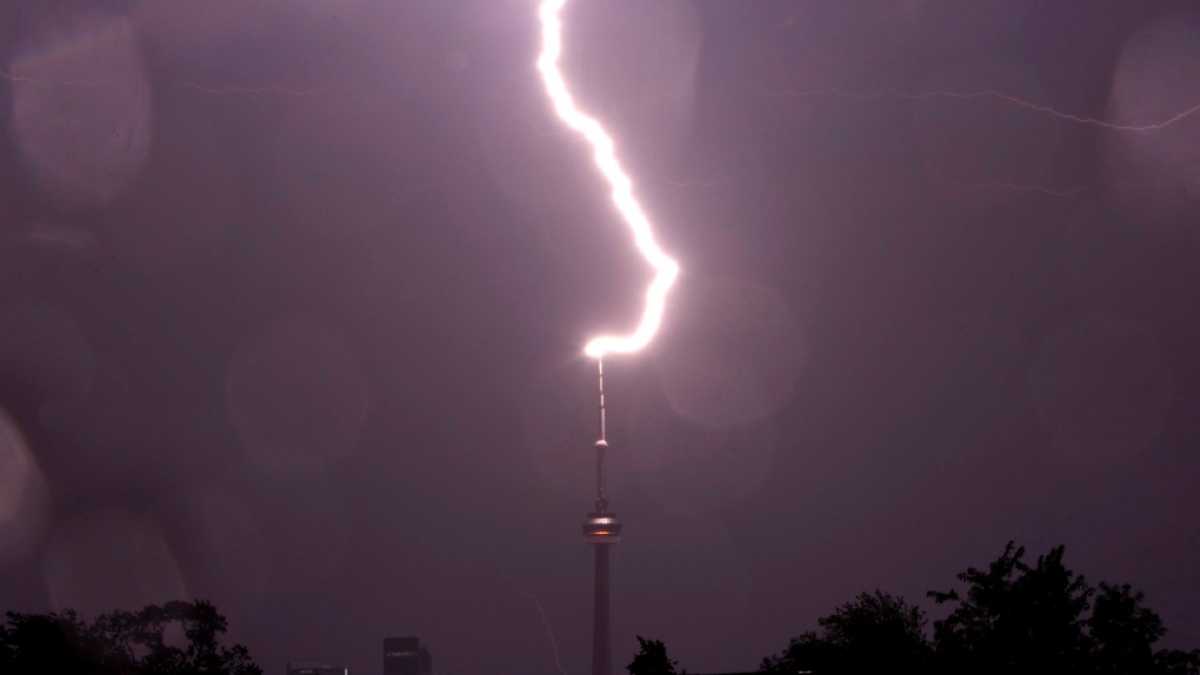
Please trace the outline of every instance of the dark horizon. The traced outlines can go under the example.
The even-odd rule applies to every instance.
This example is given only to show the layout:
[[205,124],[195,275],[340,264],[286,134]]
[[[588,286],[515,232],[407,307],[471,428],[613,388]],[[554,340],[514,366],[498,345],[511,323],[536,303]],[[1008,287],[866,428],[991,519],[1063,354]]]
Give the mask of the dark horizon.
[[[591,554],[578,529],[593,500],[594,364],[580,353],[587,336],[632,324],[647,277],[581,143],[551,115],[536,72],[537,26],[533,0],[295,0],[61,0],[0,6],[0,609],[103,611],[198,597],[213,601],[268,674],[305,657],[375,673],[384,636],[418,635],[445,674],[470,675],[520,663],[531,675],[586,672],[591,650]],[[1200,646],[1200,414],[1200,220],[1199,9],[1183,0],[1077,4],[1004,0],[839,2],[577,1],[567,5],[565,67],[580,98],[612,131],[663,242],[684,269],[658,339],[642,354],[608,359],[610,501],[625,527],[612,556],[613,667],[622,670],[642,634],[664,640],[689,671],[745,672],[846,598],[878,586],[918,602],[964,567],[993,559],[1012,538],[1040,551],[1061,543],[1088,577],[1135,583],[1168,625],[1167,646]]]

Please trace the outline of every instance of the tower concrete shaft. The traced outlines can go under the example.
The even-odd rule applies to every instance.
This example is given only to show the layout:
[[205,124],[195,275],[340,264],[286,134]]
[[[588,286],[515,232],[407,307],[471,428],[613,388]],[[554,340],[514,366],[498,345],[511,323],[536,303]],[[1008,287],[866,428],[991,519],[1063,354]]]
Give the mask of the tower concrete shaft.
[[594,598],[592,675],[611,675],[611,650],[610,627],[609,551],[610,544],[595,544],[594,549]]

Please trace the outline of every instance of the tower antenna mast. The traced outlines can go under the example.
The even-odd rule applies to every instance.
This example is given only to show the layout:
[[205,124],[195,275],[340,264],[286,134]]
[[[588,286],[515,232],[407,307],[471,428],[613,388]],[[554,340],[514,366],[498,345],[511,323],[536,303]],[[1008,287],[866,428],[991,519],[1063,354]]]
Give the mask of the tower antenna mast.
[[603,360],[597,358],[598,410],[598,437],[594,444],[596,452],[596,493],[595,510],[587,515],[582,527],[584,538],[594,549],[594,603],[592,675],[611,675],[610,596],[609,582],[610,558],[610,547],[620,541],[621,525],[615,513],[609,511],[606,487],[606,455],[608,448],[606,406]]

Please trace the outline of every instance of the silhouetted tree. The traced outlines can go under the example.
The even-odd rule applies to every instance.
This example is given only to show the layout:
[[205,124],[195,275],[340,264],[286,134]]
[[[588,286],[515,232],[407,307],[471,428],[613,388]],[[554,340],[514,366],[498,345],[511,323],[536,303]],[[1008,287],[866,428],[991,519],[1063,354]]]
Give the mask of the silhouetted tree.
[[1200,673],[1198,652],[1154,651],[1154,645],[1166,632],[1158,615],[1142,605],[1143,596],[1127,585],[1090,587],[1082,575],[1078,575],[1063,565],[1064,548],[1057,546],[1031,566],[1023,561],[1025,549],[1010,542],[1001,556],[983,570],[970,568],[957,577],[968,586],[964,597],[954,590],[929,594],[936,602],[955,606],[947,618],[936,622],[934,640],[937,666],[940,672],[994,674],[1049,672],[1066,674],[1179,675]]
[[1193,650],[1187,651],[1171,649],[1166,649],[1156,652],[1154,661],[1155,673],[1159,675],[1195,675],[1200,672],[1200,650]]
[[97,636],[73,611],[40,615],[29,615],[10,612],[6,614],[7,622],[0,629],[0,673],[19,675],[38,673],[69,673],[81,675],[113,675],[131,672],[132,660]]
[[[0,626],[0,673],[7,675],[29,675],[45,673],[80,675],[261,675],[261,670],[252,660],[247,649],[240,644],[225,648],[218,639],[227,629],[226,619],[209,602],[169,602],[162,606],[151,605],[137,612],[116,611],[101,615],[90,625],[80,620],[74,612],[29,615],[8,612],[6,625]],[[166,628],[178,624],[186,641],[174,646],[165,636]]]
[[1096,641],[1095,656],[1097,663],[1096,672],[1118,674],[1151,671],[1154,660],[1153,645],[1165,632],[1162,622],[1154,612],[1142,606],[1143,594],[1133,591],[1128,584],[1118,587],[1101,583],[1094,601],[1092,615],[1088,621],[1090,635]]
[[770,673],[793,673],[806,671],[816,673],[917,672],[927,667],[931,651],[924,635],[925,616],[919,608],[909,605],[901,598],[877,590],[873,593],[862,593],[852,601],[841,606],[831,615],[818,619],[820,632],[808,632],[792,639],[786,650],[778,656],[765,658],[759,670]]
[[1057,675],[1200,675],[1200,652],[1154,648],[1166,631],[1160,616],[1144,605],[1144,596],[1127,584],[1089,586],[1086,579],[1063,565],[1064,547],[1056,547],[1031,565],[1024,561],[1025,549],[1009,542],[1002,554],[984,569],[970,568],[956,577],[967,586],[961,595],[958,590],[928,593],[936,602],[953,608],[945,619],[935,622],[932,644],[925,638],[923,613],[900,598],[878,591],[862,594],[818,622],[820,630],[793,638],[784,653],[763,660],[760,670],[769,673],[835,673],[926,672],[953,675],[1013,675],[1027,673],[1053,673]]
[[939,665],[949,672],[1002,673],[1045,671],[1068,674],[1078,672],[1089,650],[1083,614],[1093,593],[1082,576],[1076,575],[1062,565],[1063,547],[1057,547],[1031,567],[1022,561],[1026,549],[1010,542],[1001,556],[983,570],[969,568],[957,577],[968,586],[965,597],[954,591],[928,593],[939,604],[949,603],[957,605],[946,619],[935,622],[935,642]]
[[1143,606],[1144,594],[1134,590],[1128,583],[1117,586],[1101,583],[1093,603],[1092,613],[1088,620],[1088,631],[1093,644],[1094,672],[1104,675],[1115,675],[1133,673],[1151,673],[1165,675],[1188,675],[1200,673],[1200,651],[1155,650],[1153,645],[1165,635],[1166,629],[1157,613]]
[[631,675],[682,675],[686,675],[686,671],[676,671],[677,661],[670,659],[663,642],[658,640],[649,640],[636,636],[641,648],[627,668]]

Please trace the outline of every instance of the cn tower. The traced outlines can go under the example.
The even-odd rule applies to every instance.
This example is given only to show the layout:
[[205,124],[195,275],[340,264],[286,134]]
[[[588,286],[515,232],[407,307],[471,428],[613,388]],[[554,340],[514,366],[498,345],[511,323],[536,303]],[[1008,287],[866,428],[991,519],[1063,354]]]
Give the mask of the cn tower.
[[594,549],[593,647],[592,675],[611,675],[610,602],[610,548],[620,540],[621,525],[615,514],[609,511],[606,490],[605,456],[608,446],[606,435],[606,417],[603,368],[602,360],[597,359],[597,366],[599,393],[599,435],[594,445],[596,452],[596,498],[593,512],[588,513],[582,527],[584,538]]
[[563,48],[561,11],[568,0],[540,0],[538,10],[541,27],[541,48],[536,64],[554,111],[562,122],[590,144],[595,167],[610,187],[613,205],[630,229],[636,249],[656,273],[647,289],[642,315],[634,331],[626,335],[601,335],[590,338],[583,352],[597,361],[599,392],[599,435],[594,445],[596,452],[596,489],[595,510],[587,514],[582,529],[585,540],[594,547],[594,598],[592,675],[611,675],[610,600],[610,547],[619,541],[621,526],[615,514],[609,511],[605,484],[605,457],[607,450],[603,365],[602,360],[607,353],[628,354],[640,351],[652,340],[662,321],[667,295],[680,273],[679,265],[656,241],[653,225],[633,192],[633,181],[617,159],[615,142],[599,121],[577,107],[559,63]]

